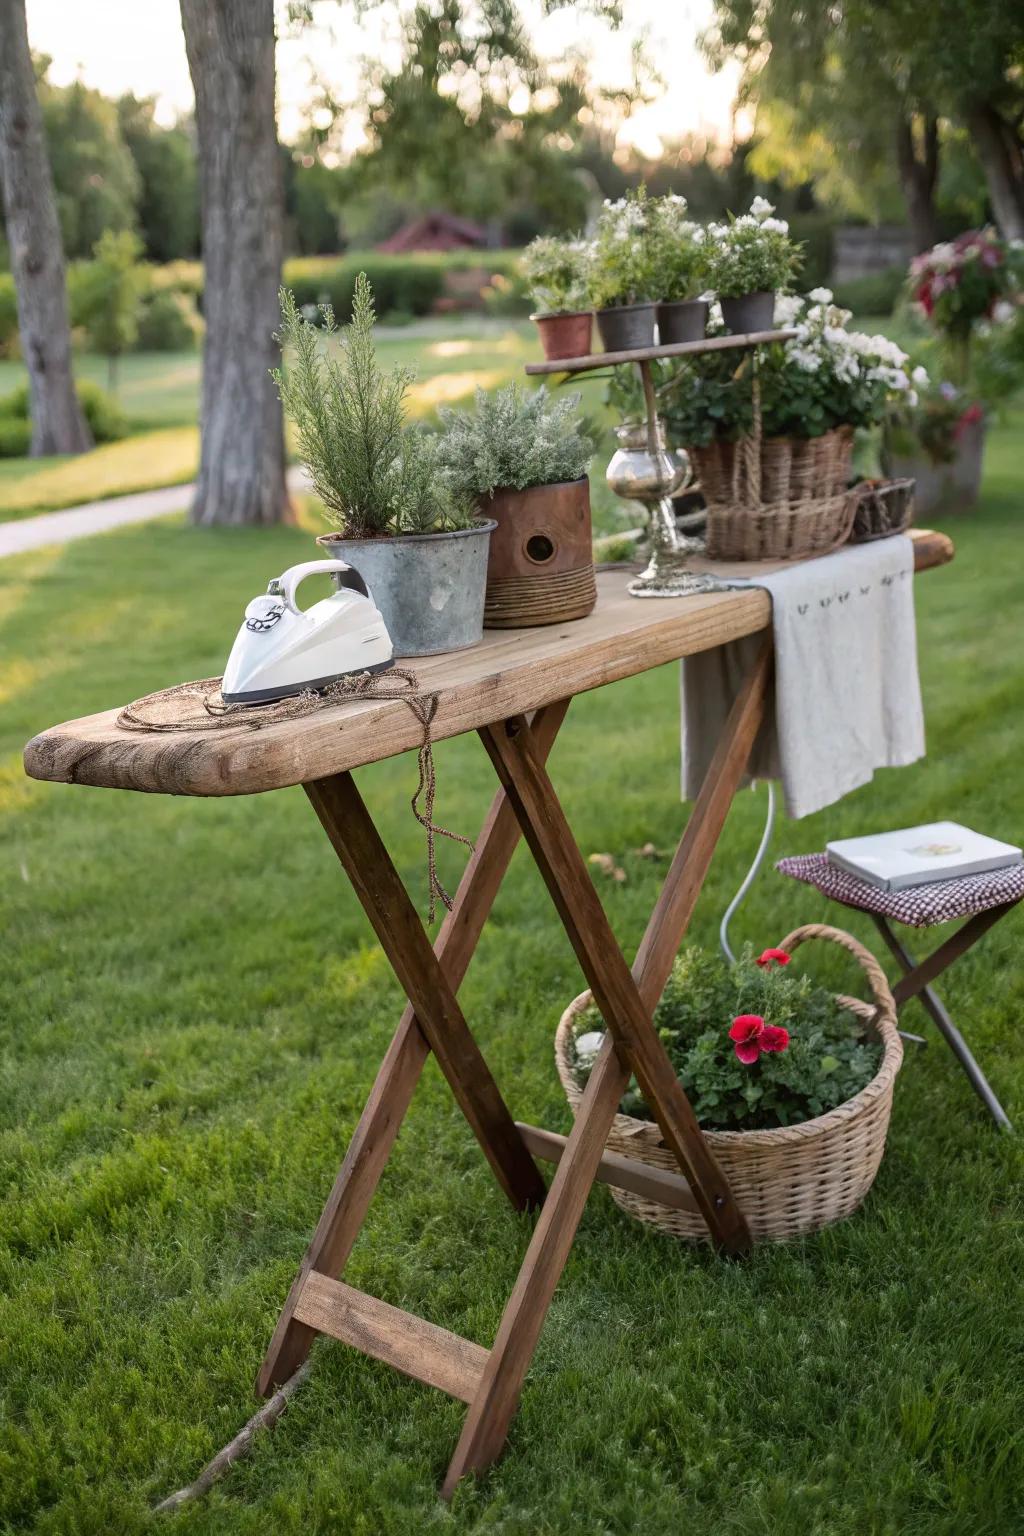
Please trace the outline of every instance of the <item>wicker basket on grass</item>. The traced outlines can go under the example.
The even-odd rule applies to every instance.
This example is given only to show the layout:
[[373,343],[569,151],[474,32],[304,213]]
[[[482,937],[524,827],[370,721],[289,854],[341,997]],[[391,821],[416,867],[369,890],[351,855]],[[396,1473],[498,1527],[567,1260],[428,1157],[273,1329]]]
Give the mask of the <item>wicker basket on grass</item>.
[[689,450],[708,506],[707,551],[710,558],[726,560],[796,559],[829,552],[847,540],[857,505],[857,495],[847,489],[853,450],[853,429],[844,425],[813,439],[761,438],[758,415],[755,411],[754,431],[740,442],[718,442]]
[[[838,1000],[883,1044],[883,1056],[876,1076],[856,1096],[817,1118],[782,1128],[733,1132],[707,1131],[704,1138],[726,1174],[755,1241],[780,1241],[812,1233],[851,1214],[863,1202],[876,1176],[885,1147],[895,1078],[902,1061],[902,1042],[896,1025],[896,1008],[885,974],[872,954],[849,934],[825,925],[805,925],[789,935],[779,946],[789,952],[808,940],[826,940],[843,947],[858,961],[868,980],[875,1001],[871,1004],[843,995]],[[658,1123],[618,1113],[607,1141],[608,1150],[662,1170],[680,1172],[673,1153],[664,1145]],[[677,1237],[692,1241],[706,1240],[709,1232],[700,1214],[672,1209],[646,1197],[612,1187],[611,1196],[624,1211]],[[555,1039],[556,1068],[575,1117],[583,1096],[572,1069],[573,1020],[592,1001],[589,992],[577,997],[564,1012]]]
[[850,539],[851,544],[869,542],[907,531],[913,521],[915,481],[911,477],[902,479],[861,481],[852,488],[859,496]]

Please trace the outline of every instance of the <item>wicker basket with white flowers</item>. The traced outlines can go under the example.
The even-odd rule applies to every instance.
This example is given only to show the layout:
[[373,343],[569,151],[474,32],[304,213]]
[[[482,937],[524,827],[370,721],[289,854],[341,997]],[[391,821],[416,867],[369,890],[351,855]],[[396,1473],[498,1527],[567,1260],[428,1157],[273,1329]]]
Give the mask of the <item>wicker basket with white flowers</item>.
[[756,370],[748,359],[737,369],[726,353],[695,356],[681,363],[668,389],[663,385],[664,411],[673,440],[686,446],[695,464],[709,509],[708,548],[712,557],[726,559],[797,558],[826,552],[848,538],[859,494],[848,490],[855,430],[879,424],[894,399],[913,403],[928,377],[923,369],[910,370],[908,357],[890,338],[847,330],[850,313],[834,305],[831,291],[819,287],[805,297],[783,296],[775,300],[775,325],[796,330],[795,338],[763,347]]

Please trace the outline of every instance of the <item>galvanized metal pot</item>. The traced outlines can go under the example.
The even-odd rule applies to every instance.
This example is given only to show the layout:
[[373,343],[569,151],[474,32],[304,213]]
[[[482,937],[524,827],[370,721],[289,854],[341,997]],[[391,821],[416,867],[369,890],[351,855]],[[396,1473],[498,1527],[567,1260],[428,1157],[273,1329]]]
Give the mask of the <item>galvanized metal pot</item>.
[[316,541],[334,556],[351,564],[362,575],[384,619],[397,657],[416,657],[466,649],[480,642],[482,634],[488,551],[495,520],[483,520],[472,528],[443,533],[358,539],[329,533]]
[[721,297],[720,302],[724,322],[730,332],[737,335],[768,331],[773,329],[775,294],[768,291],[759,291],[735,297]]
[[658,320],[659,344],[664,345],[703,341],[710,308],[708,301],[698,299],[658,303]]
[[621,351],[653,346],[657,307],[655,302],[640,302],[598,310],[596,316],[598,329],[606,351]]

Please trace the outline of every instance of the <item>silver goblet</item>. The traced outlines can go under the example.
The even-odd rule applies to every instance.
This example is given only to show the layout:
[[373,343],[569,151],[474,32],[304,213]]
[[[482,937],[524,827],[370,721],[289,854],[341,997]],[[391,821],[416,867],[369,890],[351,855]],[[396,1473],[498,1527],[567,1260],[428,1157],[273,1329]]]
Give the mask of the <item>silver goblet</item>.
[[662,423],[656,420],[655,431],[650,422],[629,422],[614,430],[619,445],[609,464],[605,477],[611,490],[620,497],[639,502],[646,508],[648,519],[649,561],[647,567],[627,585],[631,594],[638,597],[672,597],[725,590],[725,585],[716,576],[687,569],[690,559],[705,552],[703,541],[683,534],[677,528],[671,496],[686,485],[690,477],[690,462],[683,450],[670,451],[666,448]]

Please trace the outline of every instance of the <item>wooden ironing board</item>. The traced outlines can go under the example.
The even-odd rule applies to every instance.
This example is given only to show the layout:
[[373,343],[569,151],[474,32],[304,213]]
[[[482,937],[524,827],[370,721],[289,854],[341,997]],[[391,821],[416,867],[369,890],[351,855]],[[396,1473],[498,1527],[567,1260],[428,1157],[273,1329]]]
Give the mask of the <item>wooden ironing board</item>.
[[[772,666],[769,596],[759,589],[641,602],[626,594],[626,572],[600,573],[597,608],[586,620],[544,628],[487,632],[478,648],[415,663],[422,687],[437,690],[436,739],[477,731],[500,784],[449,913],[433,946],[364,803],[352,771],[419,745],[419,726],[401,701],[345,703],[263,728],[151,735],[117,729],[115,709],[57,726],[32,739],[25,751],[26,770],[37,779],[179,795],[241,795],[302,784],[409,1000],[267,1349],[257,1385],[265,1395],[292,1376],[322,1332],[468,1403],[468,1414],[442,1490],[449,1495],[465,1472],[487,1468],[504,1446],[532,1355],[593,1181],[602,1180],[702,1214],[719,1250],[739,1254],[750,1244],[747,1226],[652,1026],[652,1016],[689,921],[764,711]],[[573,696],[749,634],[763,634],[763,644],[737,698],[631,968],[617,943],[544,763]],[[456,1335],[350,1287],[340,1278],[431,1050],[510,1204],[539,1210],[532,1240],[491,1348]],[[609,1030],[569,1137],[514,1122],[455,997],[521,834],[530,848]],[[605,1152],[606,1137],[631,1073],[635,1073],[681,1169],[677,1176]],[[917,570],[951,560],[952,544],[939,533],[914,534]],[[535,1159],[557,1164],[547,1189]]]

